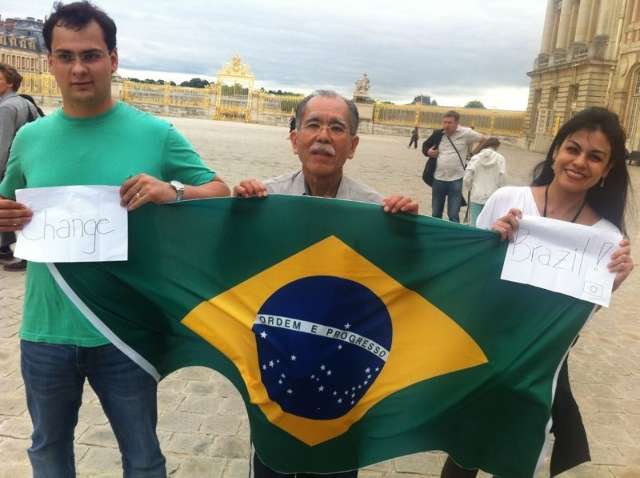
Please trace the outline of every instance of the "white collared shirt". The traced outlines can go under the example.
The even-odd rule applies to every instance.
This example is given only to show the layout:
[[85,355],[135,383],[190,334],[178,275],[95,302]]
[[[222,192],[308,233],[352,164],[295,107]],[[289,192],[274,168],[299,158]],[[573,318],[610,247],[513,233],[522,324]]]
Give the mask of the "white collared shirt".
[[[266,180],[264,183],[269,194],[296,195],[307,195],[304,177],[302,170],[300,170]],[[383,197],[376,191],[362,183],[343,176],[342,178],[335,198],[349,200],[378,204],[382,204]]]
[[[460,179],[464,176],[464,168],[460,160],[466,164],[466,160],[469,151],[469,147],[480,140],[483,136],[470,128],[458,126],[456,132],[448,138],[444,133],[438,149],[439,153],[437,161],[437,167],[434,175],[435,179],[442,181],[452,181]],[[459,153],[458,155],[450,142],[453,142]]]

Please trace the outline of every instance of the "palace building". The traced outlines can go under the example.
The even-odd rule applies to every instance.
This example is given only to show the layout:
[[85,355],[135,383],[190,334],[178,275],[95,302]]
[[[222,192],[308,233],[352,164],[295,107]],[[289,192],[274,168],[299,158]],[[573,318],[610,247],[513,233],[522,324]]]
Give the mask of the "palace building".
[[627,131],[629,150],[640,150],[640,0],[547,0],[546,14],[541,46],[532,71],[528,73],[531,79],[525,131],[526,140],[530,149],[538,151],[546,151],[560,125],[578,111],[590,106],[605,106],[618,113]]
[[0,16],[0,62],[8,64],[15,68],[21,73],[46,73],[48,69],[45,44],[42,34],[43,21],[28,17],[24,19],[16,18],[12,18],[2,19]]

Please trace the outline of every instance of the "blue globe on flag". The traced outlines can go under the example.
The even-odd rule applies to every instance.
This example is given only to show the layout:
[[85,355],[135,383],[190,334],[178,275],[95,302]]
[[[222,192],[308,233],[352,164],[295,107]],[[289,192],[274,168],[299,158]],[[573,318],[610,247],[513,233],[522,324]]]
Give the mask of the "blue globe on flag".
[[258,346],[258,355],[262,381],[271,399],[289,413],[311,419],[333,419],[343,416],[356,405],[379,375],[385,364],[392,344],[392,329],[390,316],[384,303],[368,288],[354,281],[330,276],[313,276],[296,280],[280,288],[267,299],[258,312],[253,328]]

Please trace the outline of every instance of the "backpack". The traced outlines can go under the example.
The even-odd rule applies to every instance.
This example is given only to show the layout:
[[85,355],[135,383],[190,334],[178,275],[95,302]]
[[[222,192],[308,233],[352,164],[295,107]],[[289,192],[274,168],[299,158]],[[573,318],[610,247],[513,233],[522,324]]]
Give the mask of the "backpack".
[[[41,108],[37,105],[33,97],[27,94],[20,94],[17,96],[19,96],[28,101],[34,106],[39,116],[37,117],[43,117],[46,115],[45,114]],[[30,108],[29,107],[28,112],[27,123],[34,121],[38,118],[33,115],[33,114]]]

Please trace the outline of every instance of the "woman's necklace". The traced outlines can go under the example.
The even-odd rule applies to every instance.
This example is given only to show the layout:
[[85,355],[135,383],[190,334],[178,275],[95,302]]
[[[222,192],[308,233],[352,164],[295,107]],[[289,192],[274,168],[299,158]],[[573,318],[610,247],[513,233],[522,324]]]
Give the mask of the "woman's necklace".
[[[549,185],[547,185],[545,189],[544,201],[543,216],[543,217],[547,217],[547,207],[548,195]],[[575,223],[575,222],[581,213],[586,203],[586,196],[575,215],[571,221],[571,223]]]

